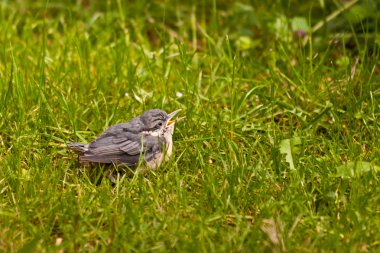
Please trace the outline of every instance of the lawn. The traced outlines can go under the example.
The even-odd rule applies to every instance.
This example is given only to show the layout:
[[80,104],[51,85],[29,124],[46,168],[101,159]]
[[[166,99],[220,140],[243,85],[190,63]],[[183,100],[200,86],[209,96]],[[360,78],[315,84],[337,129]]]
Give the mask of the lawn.
[[[379,35],[380,3],[374,0],[321,1],[205,1],[101,1],[71,0],[61,1],[3,0],[0,6],[0,252],[168,252],[380,252],[380,39]],[[177,124],[174,135],[174,153],[170,161],[154,171],[121,174],[114,183],[107,178],[101,166],[83,166],[65,144],[70,141],[90,142],[111,125],[127,121],[151,108],[159,108],[169,112],[179,109],[186,118]]]

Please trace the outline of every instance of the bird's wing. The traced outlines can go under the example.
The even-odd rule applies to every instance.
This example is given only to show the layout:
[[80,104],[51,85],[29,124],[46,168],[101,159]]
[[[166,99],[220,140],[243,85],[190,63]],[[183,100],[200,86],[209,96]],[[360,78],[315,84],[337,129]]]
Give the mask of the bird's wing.
[[141,119],[137,117],[138,118],[134,118],[128,122],[124,123],[120,123],[112,126],[110,127],[106,130],[104,132],[99,138],[103,137],[104,136],[119,134],[125,132],[133,133],[137,134],[141,132],[143,129],[144,125],[141,121]]
[[89,144],[88,150],[80,157],[80,160],[86,162],[109,163],[124,163],[130,165],[134,165],[138,163],[140,158],[140,155],[145,153],[150,150],[156,150],[160,148],[162,141],[157,137],[144,137],[140,134],[131,133],[125,129],[118,129],[114,128],[112,132],[108,130],[96,140]]

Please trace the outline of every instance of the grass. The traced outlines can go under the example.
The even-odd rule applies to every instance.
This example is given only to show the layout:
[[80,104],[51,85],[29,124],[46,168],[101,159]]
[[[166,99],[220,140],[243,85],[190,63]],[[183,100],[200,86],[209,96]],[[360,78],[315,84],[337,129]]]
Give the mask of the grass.
[[[227,1],[201,1],[196,4],[180,1],[162,1],[128,3],[124,1],[100,1],[90,5],[88,1],[3,1],[0,6],[0,252],[146,251],[233,252],[270,251],[311,252],[328,251],[351,252],[380,251],[380,185],[379,178],[380,137],[378,16],[359,11],[379,8],[370,1],[357,2],[329,20],[328,24],[311,33],[307,28],[319,23],[332,13],[338,13],[340,7],[329,1],[306,1],[296,7],[286,1],[273,1],[267,4],[231,3]],[[177,124],[174,137],[175,153],[171,160],[156,171],[120,177],[114,185],[104,177],[101,167],[83,168],[66,146],[67,141],[91,141],[110,125],[126,121],[150,108],[161,108],[168,112],[179,108],[187,119]],[[305,46],[297,33],[297,29],[305,31],[309,39]]]

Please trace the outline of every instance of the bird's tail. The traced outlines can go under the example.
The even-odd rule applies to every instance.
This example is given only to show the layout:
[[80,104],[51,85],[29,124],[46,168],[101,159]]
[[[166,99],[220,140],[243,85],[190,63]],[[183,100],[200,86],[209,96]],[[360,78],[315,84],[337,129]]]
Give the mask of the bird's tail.
[[73,150],[84,153],[85,152],[88,150],[88,146],[90,145],[81,143],[74,142],[71,142],[67,143],[67,146]]

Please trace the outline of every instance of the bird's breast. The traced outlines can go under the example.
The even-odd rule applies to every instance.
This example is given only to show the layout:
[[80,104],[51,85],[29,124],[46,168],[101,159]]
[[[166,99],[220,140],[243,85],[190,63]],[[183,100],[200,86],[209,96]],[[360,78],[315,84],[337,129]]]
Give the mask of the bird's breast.
[[173,148],[173,143],[171,137],[168,141],[167,139],[166,148],[166,154],[165,159],[167,162],[172,154]]

